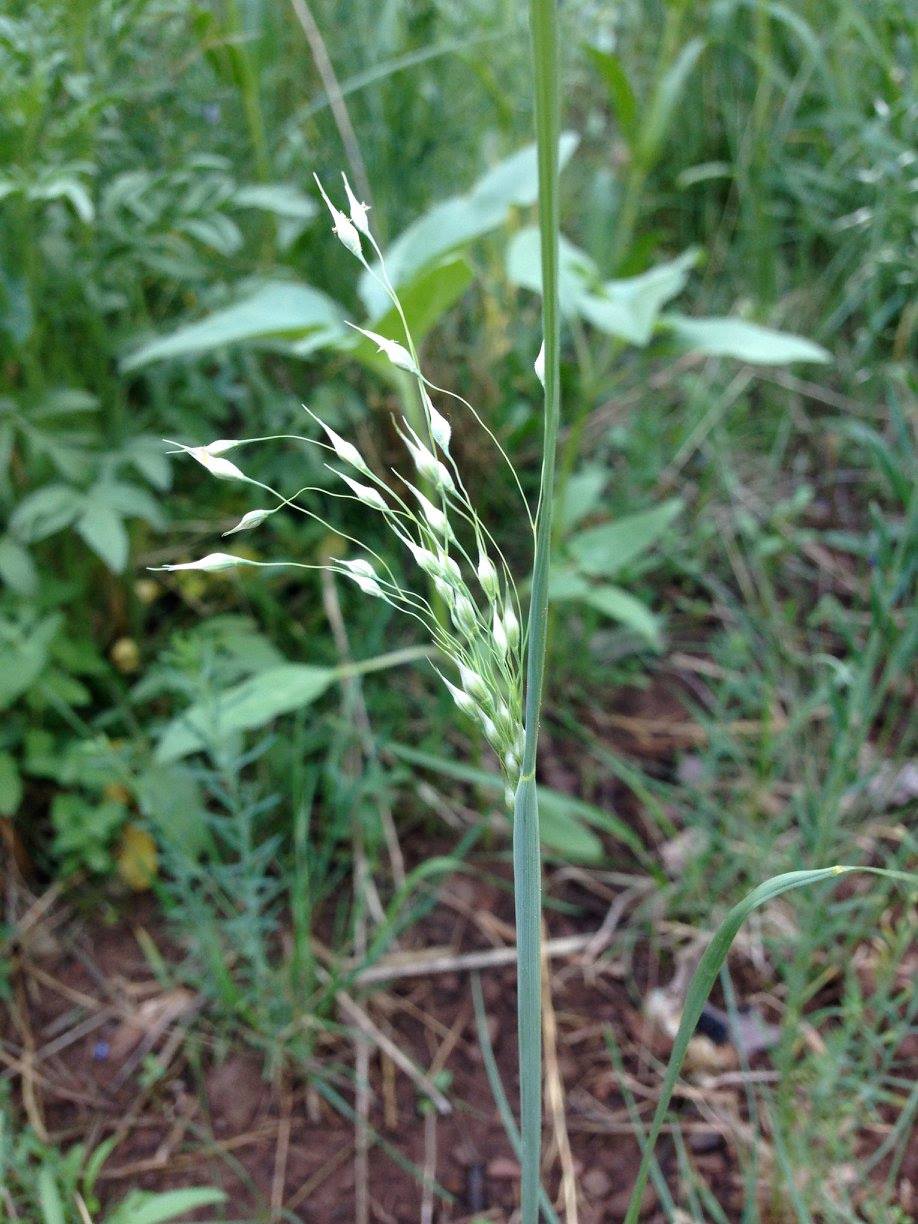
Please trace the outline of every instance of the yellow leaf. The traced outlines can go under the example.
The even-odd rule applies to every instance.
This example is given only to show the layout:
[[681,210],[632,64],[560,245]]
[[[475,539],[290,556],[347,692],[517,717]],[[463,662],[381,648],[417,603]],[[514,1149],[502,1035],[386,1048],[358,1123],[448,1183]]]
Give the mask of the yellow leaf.
[[156,845],[150,834],[136,824],[128,823],[123,831],[117,855],[117,865],[119,876],[135,891],[147,890],[157,875],[158,865],[158,854]]

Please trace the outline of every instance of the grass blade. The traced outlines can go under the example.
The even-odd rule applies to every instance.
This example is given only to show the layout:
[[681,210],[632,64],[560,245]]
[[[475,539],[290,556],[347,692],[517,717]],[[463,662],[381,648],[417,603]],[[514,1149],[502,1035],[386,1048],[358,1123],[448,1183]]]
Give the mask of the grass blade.
[[649,1131],[641,1162],[623,1224],[636,1224],[655,1148],[684,1059],[689,1042],[694,1033],[703,1008],[735,937],[746,918],[758,907],[788,891],[834,878],[855,871],[862,871],[904,881],[916,886],[918,877],[906,873],[877,868],[848,866],[835,866],[827,868],[790,872],[772,877],[753,890],[728,913],[702,957],[689,985],[680,1023],[666,1072],[660,1096]]

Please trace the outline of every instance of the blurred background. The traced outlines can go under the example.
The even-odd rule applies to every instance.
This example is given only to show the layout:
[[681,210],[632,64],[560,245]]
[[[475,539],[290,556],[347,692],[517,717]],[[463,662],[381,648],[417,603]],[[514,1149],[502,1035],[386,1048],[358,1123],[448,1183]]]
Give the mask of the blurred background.
[[[542,408],[531,367],[541,339],[526,5],[446,0],[7,0],[0,22],[0,931],[0,1218],[40,1222],[195,1218],[298,1221],[511,1219],[516,1170],[491,1098],[489,1048],[515,1101],[513,941],[508,829],[491,752],[458,718],[428,663],[387,657],[419,645],[410,623],[315,571],[151,574],[149,567],[219,551],[321,564],[356,533],[401,566],[383,533],[352,502],[325,501],[330,527],[276,514],[255,533],[219,539],[258,499],[169,453],[164,441],[316,434],[304,402],[387,473],[399,450],[391,417],[408,403],[397,372],[352,338],[346,319],[403,338],[330,229],[312,173],[338,198],[342,169],[365,200],[432,380],[471,399],[510,456],[527,495],[537,490]],[[546,1005],[546,1184],[565,1221],[619,1221],[691,969],[727,906],[777,871],[842,862],[907,868],[915,853],[914,715],[916,118],[914,11],[905,0],[568,1],[564,6],[564,395],[549,682],[543,753],[546,934],[561,941]],[[648,1220],[905,1222],[916,1212],[914,914],[895,885],[866,876],[768,904],[742,932],[693,1046],[646,1208]],[[525,585],[532,547],[512,478],[484,434],[455,414],[454,446],[476,504]],[[316,447],[281,439],[245,451],[247,473],[286,492],[333,484]],[[478,1016],[469,990],[473,966],[484,966]],[[358,678],[340,670],[350,660],[378,660]],[[199,1199],[142,1197],[202,1187]]]

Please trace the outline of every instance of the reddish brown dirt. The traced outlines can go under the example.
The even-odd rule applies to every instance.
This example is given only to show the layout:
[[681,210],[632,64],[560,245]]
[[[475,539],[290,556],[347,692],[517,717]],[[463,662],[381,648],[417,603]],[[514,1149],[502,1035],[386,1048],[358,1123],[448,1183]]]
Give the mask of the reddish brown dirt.
[[[62,1146],[119,1137],[99,1181],[103,1200],[116,1203],[131,1188],[159,1189],[208,1184],[227,1190],[232,1219],[284,1218],[314,1224],[353,1221],[355,1193],[354,1124],[316,1091],[314,1071],[287,1064],[279,1071],[267,1052],[233,1034],[191,990],[158,982],[144,949],[151,941],[168,962],[182,958],[151,899],[100,912],[62,895],[26,931],[13,964],[13,1004],[0,1025],[3,1055],[21,1116]],[[642,896],[639,890],[624,909],[614,945],[598,956],[566,955],[552,964],[552,997],[557,1029],[557,1058],[582,1224],[621,1222],[639,1155],[605,1038],[613,1033],[646,1123],[657,1080],[651,1057],[666,1058],[668,1041],[646,1021],[641,1005],[651,990],[670,981],[675,966],[627,922]],[[416,976],[353,993],[372,1019],[419,1068],[449,1071],[452,1113],[436,1119],[436,1179],[445,1196],[436,1199],[435,1221],[511,1220],[516,1203],[517,1167],[494,1106],[476,1034],[468,974],[452,971]],[[422,1192],[417,1177],[392,1157],[424,1167],[426,1122],[415,1083],[375,1048],[370,1063],[372,1142],[368,1183],[372,1220],[401,1223],[420,1219]],[[402,952],[442,949],[458,954],[512,942],[512,907],[505,855],[473,859],[474,872],[441,885],[438,906],[401,937]],[[737,1064],[731,1048],[701,1045],[687,1066],[687,1090],[676,1102],[691,1160],[733,1220],[740,1219],[741,1185],[731,1141],[692,1102],[692,1075],[714,1075],[721,1116],[743,1120],[743,1090],[727,1075]],[[550,938],[595,932],[626,885],[574,870],[549,869],[545,893],[558,907],[547,910]],[[673,739],[687,723],[685,714],[644,695],[620,711],[618,733],[630,737],[629,750],[661,763],[672,761]],[[515,1102],[515,971],[507,965],[481,974],[489,1024],[503,1083]],[[353,1106],[353,1045],[344,1027],[317,1047],[317,1061],[347,1108]],[[545,1181],[559,1203],[559,1135],[550,1109],[545,1118]],[[547,740],[547,779],[556,787],[577,783],[572,764]],[[630,798],[616,786],[597,798],[646,829]],[[676,1178],[673,1141],[665,1136],[658,1151],[667,1178]],[[646,1194],[644,1220],[663,1220],[653,1190]],[[19,884],[18,921],[34,899]],[[150,1082],[151,1056],[166,1068],[160,1079]],[[208,1209],[199,1218],[217,1219],[225,1213]],[[753,1065],[767,1069],[767,1054]]]

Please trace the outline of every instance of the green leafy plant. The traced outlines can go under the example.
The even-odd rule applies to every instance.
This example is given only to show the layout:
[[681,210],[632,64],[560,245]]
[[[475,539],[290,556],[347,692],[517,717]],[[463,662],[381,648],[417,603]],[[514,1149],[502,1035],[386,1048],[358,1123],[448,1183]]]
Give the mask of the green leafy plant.
[[193,1211],[222,1204],[227,1197],[222,1191],[210,1188],[191,1188],[157,1193],[133,1190],[114,1206],[102,1211],[96,1189],[99,1176],[114,1147],[114,1141],[106,1141],[91,1150],[79,1143],[63,1152],[40,1140],[31,1130],[13,1131],[8,1121],[9,1114],[0,1111],[0,1173],[2,1188],[0,1202],[13,1220],[21,1220],[36,1224],[79,1224],[162,1224],[185,1217]]

